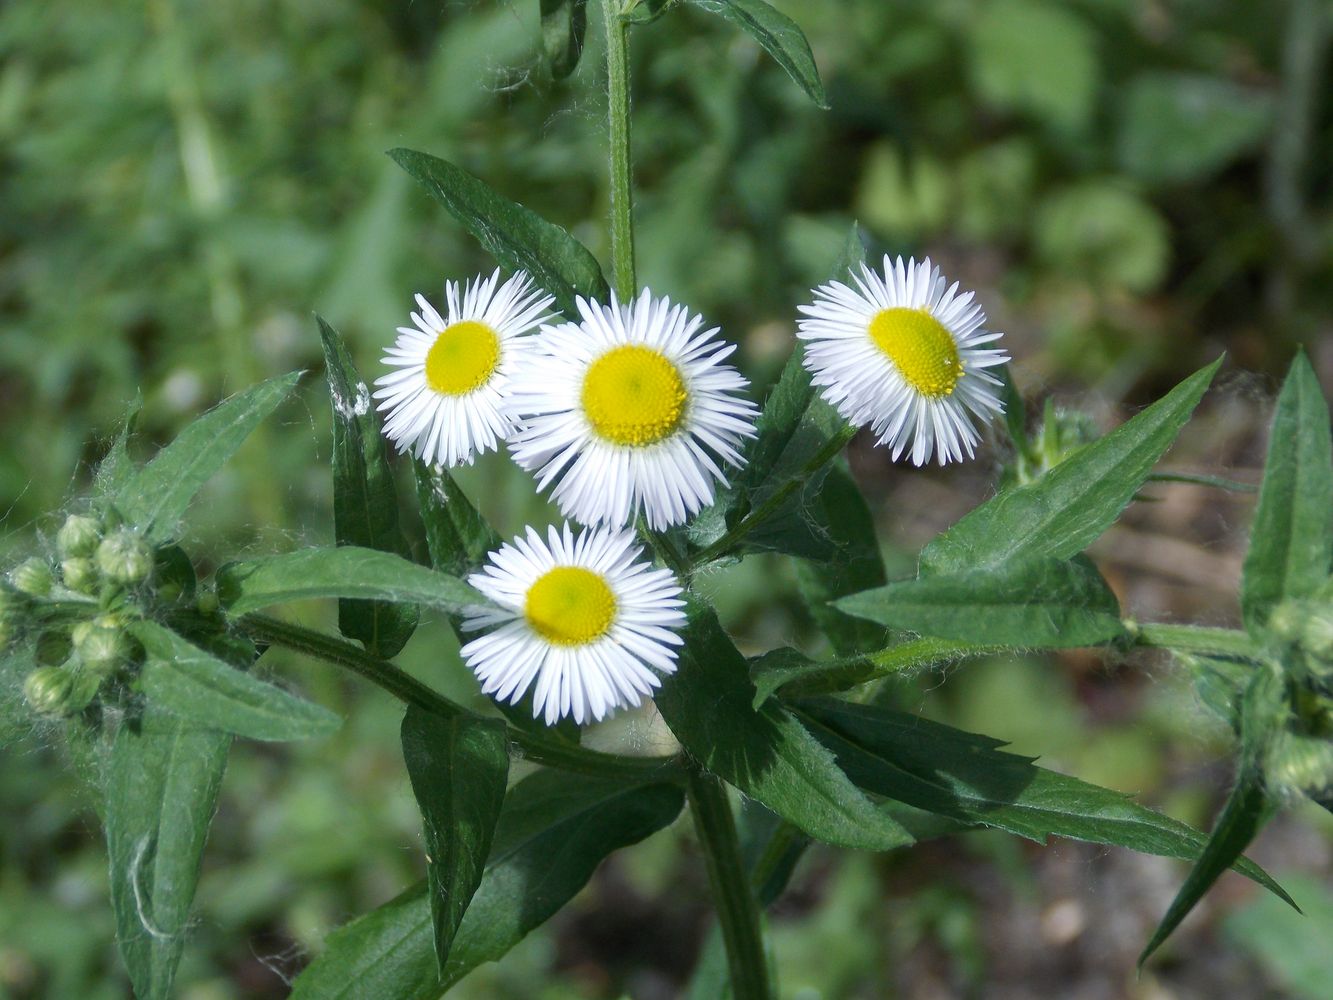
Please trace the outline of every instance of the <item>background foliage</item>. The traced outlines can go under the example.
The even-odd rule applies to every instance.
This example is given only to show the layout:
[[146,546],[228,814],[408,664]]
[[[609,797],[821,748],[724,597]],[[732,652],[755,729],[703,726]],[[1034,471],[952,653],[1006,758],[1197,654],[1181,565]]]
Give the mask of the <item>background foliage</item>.
[[[788,0],[779,4],[810,36],[833,110],[821,113],[755,45],[706,12],[688,9],[634,31],[640,276],[654,289],[691,303],[742,344],[741,365],[760,383],[773,379],[790,350],[793,306],[827,271],[854,217],[884,250],[928,253],[976,287],[1009,342],[1025,395],[1087,406],[1103,427],[1226,349],[1235,369],[1275,375],[1302,341],[1328,386],[1332,129],[1320,56],[1328,32],[1326,4],[1019,0]],[[541,63],[537,0],[490,3],[75,3],[15,0],[0,11],[0,506],[5,557],[87,474],[138,390],[144,393],[140,430],[161,441],[225,392],[323,359],[313,309],[342,331],[367,374],[415,291],[492,265],[382,151],[402,145],[449,157],[566,228],[606,260],[598,32],[574,75],[556,83]],[[973,834],[900,857],[812,855],[774,921],[784,983],[833,996],[987,992],[1061,976],[1091,996],[1116,995],[1179,877],[1170,863],[1062,846],[1041,854],[990,834]],[[349,719],[332,739],[288,746],[237,745],[199,896],[199,924],[179,979],[189,997],[286,995],[283,981],[330,929],[417,878],[418,816],[396,742],[401,710],[385,697],[297,667],[305,690]],[[1078,776],[1131,791],[1198,825],[1213,813],[1197,789],[1226,787],[1226,767],[1200,773],[1226,744],[1163,662],[1140,662],[1156,675],[1148,698],[1141,673],[1075,655],[961,667],[944,690],[929,676],[895,693],[901,705],[998,736]],[[0,720],[0,804],[21,820],[0,830],[0,996],[122,996],[94,809],[37,732],[16,731],[8,710]],[[670,996],[691,964],[702,933],[703,872],[667,859],[690,832],[682,823],[608,865],[582,905],[460,988],[465,996]],[[195,552],[332,540],[327,402],[314,379],[209,487],[193,516]],[[1102,544],[1108,572],[1131,611],[1236,622],[1237,538],[1253,502],[1187,487],[1161,488]],[[1291,915],[1236,885],[1225,923],[1210,917],[1172,946],[1179,959],[1153,971],[1181,995],[1263,987],[1316,997],[1327,973],[1316,947],[1333,907],[1327,888],[1309,877],[1290,884],[1311,917],[1281,934]],[[856,450],[852,461],[893,544],[889,567],[907,573],[922,541],[978,500],[990,468],[910,473]],[[1254,481],[1271,383],[1234,376],[1212,398],[1169,461]],[[744,650],[810,640],[811,622],[772,612],[772,588],[796,589],[759,559],[705,584]],[[540,511],[527,482],[498,461],[461,476],[495,524],[510,532]],[[445,629],[434,627],[414,637],[403,661],[461,699],[473,694]],[[1330,870],[1328,839],[1279,823],[1260,845],[1316,874]],[[1244,945],[1217,967],[1201,958],[1221,937]]]

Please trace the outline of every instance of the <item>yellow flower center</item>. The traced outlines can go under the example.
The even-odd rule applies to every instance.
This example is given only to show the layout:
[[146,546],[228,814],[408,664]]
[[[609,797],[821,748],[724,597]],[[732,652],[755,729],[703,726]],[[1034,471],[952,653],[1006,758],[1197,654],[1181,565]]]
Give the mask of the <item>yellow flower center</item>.
[[500,338],[496,332],[486,324],[472,320],[464,320],[451,325],[441,332],[427,354],[425,365],[425,376],[428,387],[437,393],[453,396],[462,396],[477,390],[487,383],[499,363],[501,352]]
[[648,446],[671,436],[681,425],[688,396],[684,382],[677,367],[658,351],[642,345],[627,345],[611,349],[590,365],[584,378],[581,394],[582,407],[595,432],[608,441],[627,446]]
[[600,575],[583,567],[559,566],[546,572],[528,589],[525,602],[524,615],[531,628],[550,643],[563,646],[576,646],[592,642],[607,632],[613,622],[616,610],[616,601],[613,592]]
[[869,322],[869,336],[891,361],[903,377],[918,393],[931,398],[940,398],[950,396],[963,373],[963,367],[953,335],[927,310],[920,308],[895,307],[880,311]]

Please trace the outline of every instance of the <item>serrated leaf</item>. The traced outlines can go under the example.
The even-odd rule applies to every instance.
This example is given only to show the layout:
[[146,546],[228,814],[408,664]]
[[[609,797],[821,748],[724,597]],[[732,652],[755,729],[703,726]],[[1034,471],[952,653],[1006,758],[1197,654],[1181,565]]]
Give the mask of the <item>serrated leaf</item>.
[[434,934],[434,947],[440,969],[445,968],[455,935],[481,879],[505,796],[509,765],[505,724],[498,720],[459,715],[445,718],[409,705],[402,724],[401,735],[404,757],[412,787],[423,817],[430,905]]
[[1086,646],[1113,641],[1125,635],[1117,599],[1095,566],[1083,556],[1068,560],[1038,557],[1015,560],[994,569],[932,576],[891,584],[836,601],[838,609],[894,629],[977,644],[1054,648]]
[[[1145,853],[1188,859],[1198,857],[1207,840],[1199,831],[1136,803],[1126,795],[1036,766],[1032,759],[1001,751],[1002,742],[880,706],[859,705],[832,699],[813,699],[797,703],[796,709],[853,780],[866,790],[951,819],[995,827],[1042,843],[1050,835],[1126,847]],[[1231,859],[1238,871],[1279,895],[1286,896],[1264,871],[1238,854]]]
[[[334,444],[332,458],[335,543],[381,550],[410,559],[411,553],[399,523],[398,500],[392,471],[387,460],[381,426],[368,386],[359,377],[342,338],[322,317],[315,316],[320,330],[333,413]],[[339,602],[339,630],[347,637],[361,641],[369,652],[387,658],[397,655],[414,632],[420,614],[413,605],[345,600]]]
[[545,57],[555,79],[561,79],[570,75],[577,66],[582,53],[586,31],[586,0],[541,0],[540,7],[542,43]]
[[140,718],[124,721],[116,735],[107,767],[104,799],[112,901],[118,943],[137,995],[144,1000],[167,1000],[187,936],[190,907],[196,888],[208,828],[214,813],[231,739],[228,734],[198,728],[148,706]]
[[693,599],[688,606],[688,622],[676,672],[664,679],[655,699],[659,712],[682,745],[705,767],[788,820],[813,837],[835,845],[861,849],[884,850],[912,842],[910,834],[871,803],[838,768],[831,756],[783,706],[772,700],[755,709],[755,691],[748,679],[745,661],[723,631],[712,608]]
[[968,571],[998,567],[1018,557],[1069,558],[1079,553],[1106,530],[1137,492],[1152,469],[1186,423],[1221,363],[1220,359],[1183,381],[1164,397],[1115,430],[1066,459],[1034,482],[1005,491],[971,512],[925,547],[921,555],[922,574]]
[[428,466],[419,459],[414,459],[418,501],[426,531],[426,539],[432,565],[438,570],[461,578],[483,563],[488,553],[499,548],[502,543],[498,535],[477,510],[447,470]]
[[441,204],[506,268],[526,271],[538,285],[555,297],[558,308],[567,315],[576,315],[575,296],[608,302],[609,289],[598,264],[591,253],[563,229],[541,218],[534,212],[501,196],[474,175],[444,160],[419,152],[402,148],[390,150],[388,154]]
[[1333,556],[1333,449],[1330,439],[1329,408],[1308,358],[1302,351],[1292,363],[1276,406],[1262,485],[1243,571],[1242,606],[1246,627],[1253,632],[1264,625],[1273,608],[1283,600],[1311,597],[1328,580]]
[[295,372],[271,379],[229,398],[191,423],[141,470],[122,485],[114,499],[114,505],[131,525],[143,529],[149,540],[156,543],[169,539],[197,492],[232,456],[258,424],[289,395],[302,373]]
[[292,553],[226,564],[217,571],[217,589],[220,602],[234,615],[244,614],[270,605],[313,598],[351,598],[417,604],[449,612],[460,612],[469,608],[488,606],[489,600],[455,577],[416,565],[390,553],[350,546],[331,548],[309,548]]
[[673,822],[683,806],[683,793],[677,786],[662,784],[625,787],[622,783],[546,770],[522,780],[507,796],[484,876],[458,931],[443,976],[436,971],[429,900],[423,884],[330,935],[325,951],[296,980],[292,1000],[359,1000],[364,997],[392,997],[396,1000],[426,1000],[436,998],[475,967],[500,957],[569,901],[586,883],[602,860],[610,853],[642,839]]
[[797,24],[763,0],[689,0],[696,6],[723,17],[732,22],[754,38],[820,108],[827,109],[829,105],[808,41]]
[[328,735],[341,727],[341,718],[327,710],[231,666],[161,625],[145,620],[134,623],[130,630],[143,646],[147,655],[140,676],[143,691],[151,704],[194,726],[215,729],[257,740],[274,741],[295,740]]

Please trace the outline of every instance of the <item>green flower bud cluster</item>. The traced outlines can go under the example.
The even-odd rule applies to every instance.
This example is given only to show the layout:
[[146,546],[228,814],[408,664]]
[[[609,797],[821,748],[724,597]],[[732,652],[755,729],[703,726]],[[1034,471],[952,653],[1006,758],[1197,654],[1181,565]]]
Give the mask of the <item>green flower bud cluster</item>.
[[1023,444],[1013,466],[1005,472],[1006,485],[1021,485],[1035,480],[1085,446],[1098,438],[1099,432],[1092,417],[1085,412],[1058,408],[1048,398],[1044,412],[1042,424]]
[[1305,795],[1318,798],[1333,790],[1333,743],[1325,737],[1285,731],[1274,740],[1265,757],[1264,772],[1270,788],[1279,794],[1291,797]]
[[1312,599],[1286,601],[1276,607],[1269,618],[1268,629],[1280,649],[1280,654],[1285,661],[1297,668],[1297,675],[1304,675],[1313,685],[1333,694],[1333,593],[1318,595]]
[[[147,540],[137,531],[124,527],[108,528],[100,520],[88,515],[74,514],[67,518],[57,535],[57,544],[60,560],[60,581],[68,590],[87,595],[97,595],[105,583],[126,587],[137,587],[151,579],[154,567],[154,552]],[[40,586],[41,579],[38,560],[31,560],[20,568],[34,584]]]

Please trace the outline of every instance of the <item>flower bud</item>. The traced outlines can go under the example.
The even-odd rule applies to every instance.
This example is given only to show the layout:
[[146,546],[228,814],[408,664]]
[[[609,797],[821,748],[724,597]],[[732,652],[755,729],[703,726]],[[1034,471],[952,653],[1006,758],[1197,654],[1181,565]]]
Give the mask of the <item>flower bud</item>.
[[1327,740],[1286,731],[1277,738],[1266,756],[1266,777],[1275,790],[1310,795],[1317,795],[1333,788],[1333,743]]
[[218,611],[220,605],[216,593],[211,590],[201,590],[198,594],[196,604],[198,611],[204,614],[212,614]]
[[1275,606],[1268,619],[1268,628],[1277,638],[1287,643],[1297,642],[1300,638],[1306,615],[1305,602],[1299,601],[1285,601]]
[[84,515],[71,515],[66,520],[57,535],[57,542],[61,555],[66,558],[92,556],[101,540],[101,527],[97,519]]
[[1306,619],[1301,630],[1301,644],[1309,655],[1321,661],[1329,667],[1333,669],[1333,605],[1315,607]]
[[68,671],[55,666],[45,666],[32,671],[24,681],[23,690],[25,698],[34,711],[47,716],[59,717],[65,714],[74,686],[74,679]]
[[86,594],[92,594],[96,592],[100,582],[100,578],[94,561],[86,557],[71,557],[63,560],[61,564],[61,574],[64,585],[75,592]]
[[62,630],[55,629],[44,632],[39,636],[35,645],[34,655],[37,662],[44,665],[58,666],[66,662],[72,653],[73,647],[69,633]]
[[46,560],[34,557],[23,562],[11,572],[10,579],[15,588],[32,597],[45,597],[49,595],[54,581],[52,569]]
[[121,528],[104,538],[96,549],[96,565],[105,578],[113,582],[131,586],[142,582],[148,578],[153,568],[153,555],[150,547],[140,534],[130,529]]
[[72,629],[73,646],[84,668],[100,676],[106,676],[120,667],[128,659],[129,645],[119,618],[111,615],[103,615],[90,622],[81,622]]

